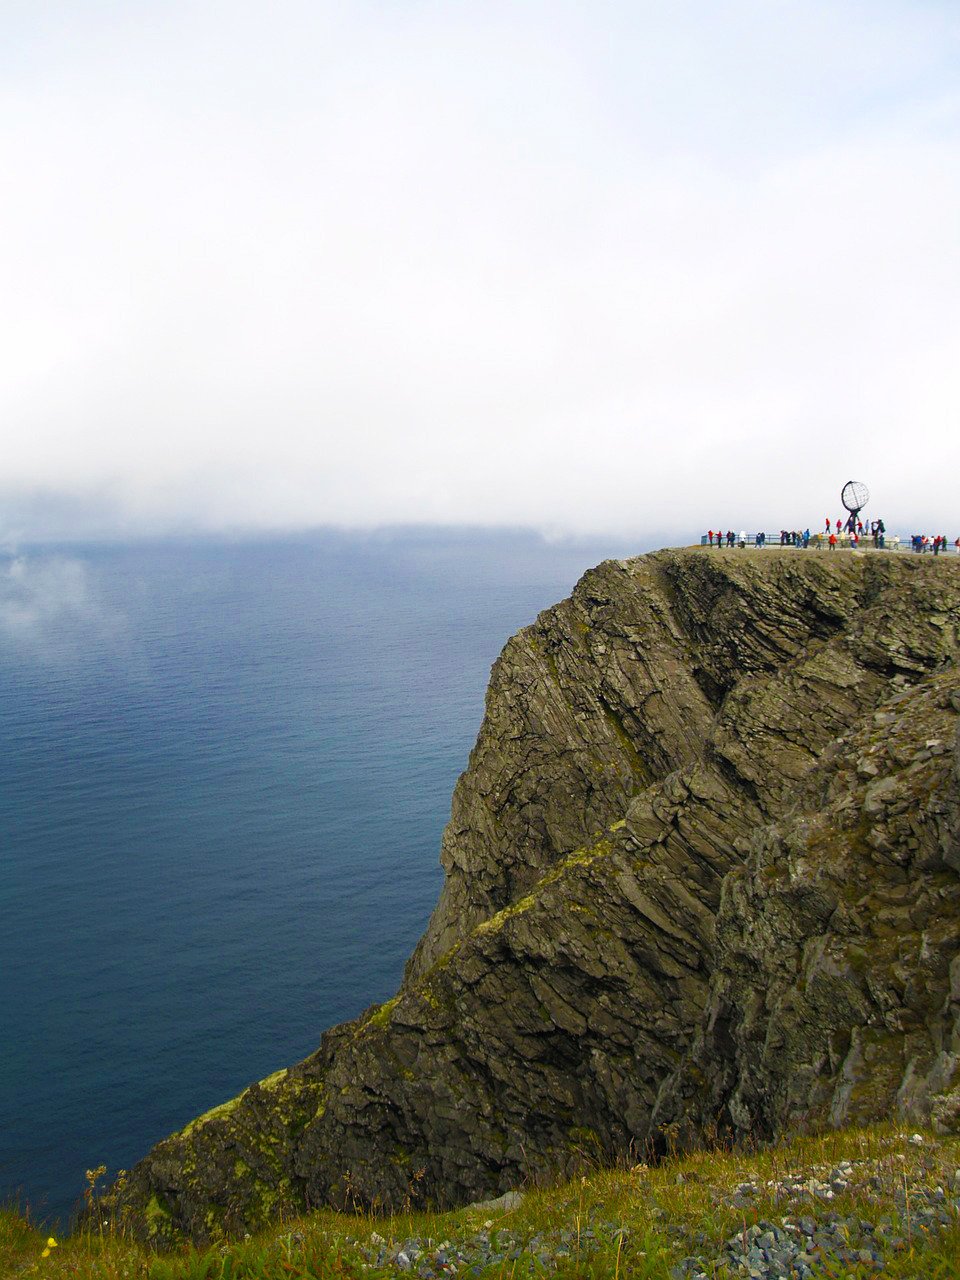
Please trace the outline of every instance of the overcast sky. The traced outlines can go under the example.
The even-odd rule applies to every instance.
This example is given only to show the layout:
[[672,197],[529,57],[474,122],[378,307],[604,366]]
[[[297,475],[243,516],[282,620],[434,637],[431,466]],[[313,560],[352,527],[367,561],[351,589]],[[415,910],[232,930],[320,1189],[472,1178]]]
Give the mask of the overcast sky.
[[4,0],[0,8],[0,533],[9,537],[422,522],[529,525],[551,533],[691,533],[711,525],[820,525],[847,477],[865,479],[887,521],[960,535],[960,7],[955,0],[583,0],[430,2]]

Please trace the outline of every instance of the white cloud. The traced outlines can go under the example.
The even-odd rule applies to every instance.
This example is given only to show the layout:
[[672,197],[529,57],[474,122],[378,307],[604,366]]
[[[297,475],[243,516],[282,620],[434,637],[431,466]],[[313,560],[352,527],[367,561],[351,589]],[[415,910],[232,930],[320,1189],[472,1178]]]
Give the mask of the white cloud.
[[693,3],[312,5],[113,5],[24,6],[10,29],[2,92],[0,259],[8,301],[0,326],[1,489],[29,533],[44,532],[44,511],[70,511],[73,531],[404,521],[507,523],[586,531],[815,521],[851,474],[868,480],[889,521],[954,522],[960,398],[960,85],[960,22],[952,5],[927,3]]
[[105,641],[110,643],[111,651],[120,638],[123,625],[120,615],[101,601],[91,581],[87,566],[72,557],[11,554],[0,558],[0,649],[16,650],[49,662],[70,661],[89,652],[92,643],[102,652]]

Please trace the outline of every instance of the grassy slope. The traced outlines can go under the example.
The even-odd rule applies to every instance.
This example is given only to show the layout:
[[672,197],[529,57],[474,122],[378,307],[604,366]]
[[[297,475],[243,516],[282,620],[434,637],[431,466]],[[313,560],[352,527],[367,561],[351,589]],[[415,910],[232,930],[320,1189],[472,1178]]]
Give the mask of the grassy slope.
[[[806,1138],[761,1152],[703,1152],[667,1161],[655,1168],[597,1171],[575,1182],[552,1188],[528,1189],[519,1208],[506,1212],[471,1208],[441,1215],[353,1216],[326,1210],[280,1224],[251,1239],[201,1251],[191,1248],[159,1256],[107,1229],[65,1238],[43,1258],[47,1235],[13,1212],[0,1213],[0,1276],[92,1280],[302,1280],[312,1277],[376,1277],[401,1274],[395,1263],[377,1264],[377,1257],[411,1238],[450,1243],[478,1265],[462,1263],[457,1274],[509,1279],[549,1274],[564,1277],[632,1277],[667,1280],[674,1265],[690,1254],[716,1260],[724,1240],[763,1220],[779,1224],[787,1216],[856,1215],[876,1223],[884,1213],[893,1218],[892,1234],[908,1238],[887,1257],[886,1277],[960,1277],[960,1224],[955,1203],[960,1187],[960,1139],[926,1136],[922,1146],[910,1144],[907,1133],[886,1127]],[[830,1204],[814,1203],[808,1193],[790,1195],[764,1187],[789,1175],[831,1168],[844,1159],[873,1174],[872,1189],[840,1194]],[[946,1187],[952,1224],[932,1234],[910,1221],[910,1197],[903,1208],[903,1189]],[[844,1278],[876,1274],[872,1268],[823,1263],[814,1274]],[[751,1180],[759,1191],[748,1205],[734,1204],[737,1186]],[[490,1254],[509,1253],[533,1237],[533,1247],[491,1262]],[[710,1261],[703,1267],[708,1276],[728,1274]],[[515,1247],[502,1244],[506,1232]]]

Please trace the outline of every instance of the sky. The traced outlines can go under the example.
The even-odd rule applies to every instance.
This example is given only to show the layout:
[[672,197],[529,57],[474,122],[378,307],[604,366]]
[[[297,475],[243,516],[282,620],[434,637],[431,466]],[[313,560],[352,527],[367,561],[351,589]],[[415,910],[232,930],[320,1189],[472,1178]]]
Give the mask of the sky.
[[893,525],[960,535],[960,9],[955,0],[548,0],[369,0],[192,0],[3,0],[0,24],[0,540],[419,524],[533,527],[552,537],[663,532],[684,541],[708,527],[820,527],[849,477],[869,484],[872,512]]

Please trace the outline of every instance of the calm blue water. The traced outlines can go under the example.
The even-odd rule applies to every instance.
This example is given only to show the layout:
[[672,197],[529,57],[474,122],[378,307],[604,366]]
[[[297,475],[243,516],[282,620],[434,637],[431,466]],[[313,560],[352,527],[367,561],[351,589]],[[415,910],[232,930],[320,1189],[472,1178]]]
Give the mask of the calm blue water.
[[637,550],[620,544],[549,546],[530,535],[446,533],[366,536],[323,535],[281,542],[34,549],[0,559],[0,1192],[56,1219],[77,1203],[88,1166],[128,1167],[154,1143],[199,1113],[314,1049],[324,1028],[390,996],[439,892],[438,848],[452,789],[478,729],[489,668],[507,636],[569,590],[582,571],[605,556]]

